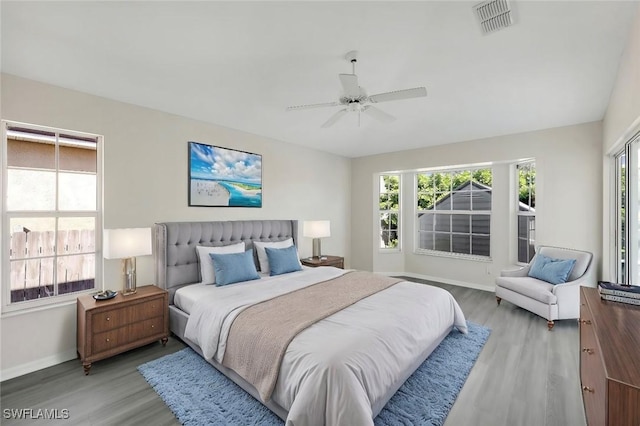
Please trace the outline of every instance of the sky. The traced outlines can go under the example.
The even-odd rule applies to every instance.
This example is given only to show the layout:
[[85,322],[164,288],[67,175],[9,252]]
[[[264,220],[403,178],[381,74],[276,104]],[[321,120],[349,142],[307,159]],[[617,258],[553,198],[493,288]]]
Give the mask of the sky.
[[190,143],[191,174],[191,178],[226,180],[257,184],[261,183],[261,156],[257,154],[253,154],[234,150],[197,143]]

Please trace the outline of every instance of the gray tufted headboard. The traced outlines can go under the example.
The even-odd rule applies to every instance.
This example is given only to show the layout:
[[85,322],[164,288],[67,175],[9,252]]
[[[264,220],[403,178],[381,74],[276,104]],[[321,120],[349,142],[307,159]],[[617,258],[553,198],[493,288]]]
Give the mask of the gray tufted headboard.
[[202,222],[171,222],[154,224],[154,233],[153,251],[155,267],[155,280],[156,286],[169,290],[169,303],[173,305],[173,297],[176,290],[186,285],[200,282],[200,269],[195,246],[221,246],[245,242],[246,250],[253,249],[253,241],[280,241],[292,238],[297,246],[297,220],[256,220],[254,221],[224,221]]

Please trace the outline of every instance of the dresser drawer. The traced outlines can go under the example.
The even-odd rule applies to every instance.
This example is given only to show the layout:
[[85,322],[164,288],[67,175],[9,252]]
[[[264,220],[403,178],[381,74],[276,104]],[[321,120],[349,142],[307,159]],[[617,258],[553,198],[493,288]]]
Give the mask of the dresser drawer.
[[602,358],[595,334],[593,321],[590,319],[591,315],[583,311],[581,320],[589,322],[581,322],[580,331],[580,365],[581,383],[587,421],[588,425],[605,425],[607,387],[606,377]]
[[640,361],[638,357],[640,350],[640,307],[630,304],[602,300],[597,288],[581,287],[580,326],[580,355],[581,392],[583,397],[587,422],[588,426],[640,426]]

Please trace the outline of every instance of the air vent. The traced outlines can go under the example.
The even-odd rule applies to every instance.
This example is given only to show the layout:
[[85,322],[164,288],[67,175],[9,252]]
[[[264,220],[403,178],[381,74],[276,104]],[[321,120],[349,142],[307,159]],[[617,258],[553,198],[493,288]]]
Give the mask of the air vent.
[[483,34],[488,34],[510,26],[513,24],[513,14],[508,0],[489,0],[474,6],[474,9],[478,18],[479,18]]

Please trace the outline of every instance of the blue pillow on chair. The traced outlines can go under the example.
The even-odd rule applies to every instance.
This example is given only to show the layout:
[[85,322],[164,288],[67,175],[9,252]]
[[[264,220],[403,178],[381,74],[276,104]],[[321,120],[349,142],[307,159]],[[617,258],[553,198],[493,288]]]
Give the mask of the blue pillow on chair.
[[576,262],[576,259],[556,259],[545,256],[541,254],[537,254],[535,259],[528,273],[529,277],[535,278],[554,284],[560,284],[566,282]]
[[213,261],[216,279],[215,286],[222,286],[239,282],[260,279],[256,269],[252,249],[241,253],[234,253],[224,254],[210,253],[209,255]]
[[270,276],[303,270],[302,269],[298,256],[297,250],[295,246],[290,246],[282,249],[266,247],[265,249],[270,267]]

